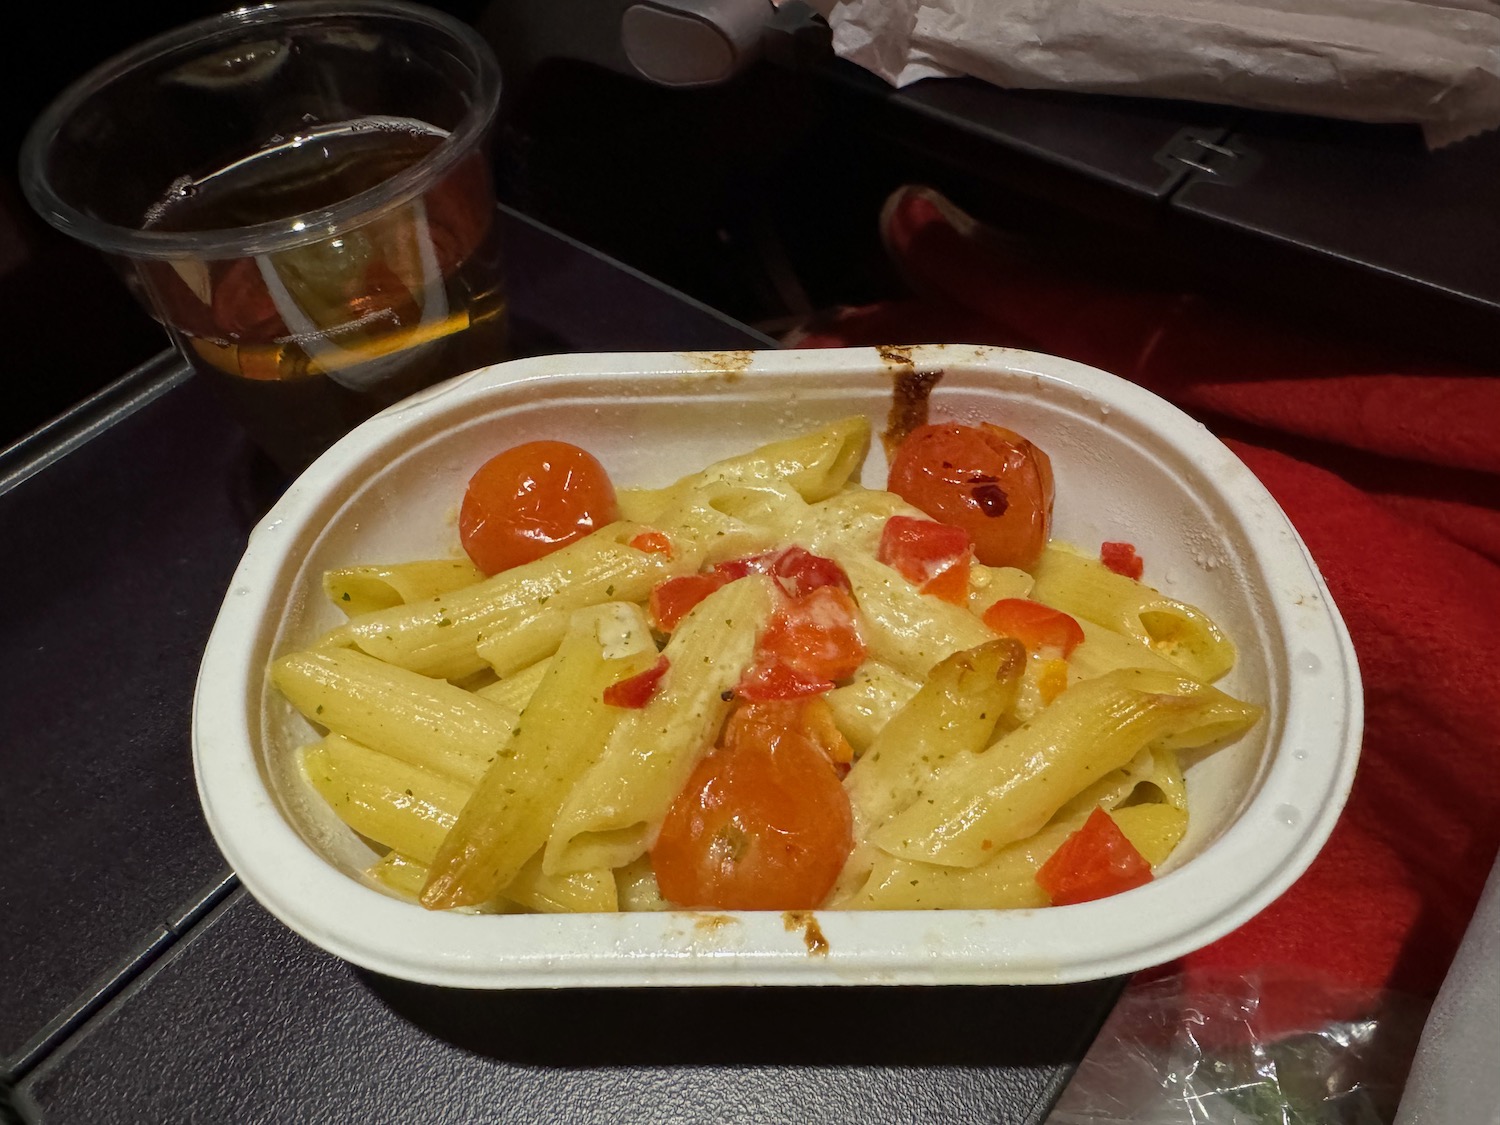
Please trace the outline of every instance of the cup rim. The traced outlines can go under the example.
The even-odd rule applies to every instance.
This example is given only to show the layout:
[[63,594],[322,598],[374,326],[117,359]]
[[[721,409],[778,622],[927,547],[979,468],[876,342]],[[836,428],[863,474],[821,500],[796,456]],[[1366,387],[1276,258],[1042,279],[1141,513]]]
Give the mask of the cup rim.
[[[21,187],[33,209],[56,229],[101,251],[136,259],[230,258],[281,251],[318,242],[365,223],[378,214],[414,199],[467,155],[491,125],[497,113],[501,87],[499,65],[490,46],[475,28],[438,10],[400,0],[287,0],[244,7],[170,29],[111,57],[69,85],[36,119],[21,146],[19,164]],[[295,25],[335,16],[371,16],[387,20],[403,20],[447,33],[464,52],[475,73],[477,96],[458,123],[429,154],[387,180],[331,205],[296,216],[302,226],[293,229],[286,218],[238,227],[196,231],[143,230],[94,218],[60,197],[45,172],[48,152],[63,123],[87,100],[139,66],[174,50],[269,25]]]

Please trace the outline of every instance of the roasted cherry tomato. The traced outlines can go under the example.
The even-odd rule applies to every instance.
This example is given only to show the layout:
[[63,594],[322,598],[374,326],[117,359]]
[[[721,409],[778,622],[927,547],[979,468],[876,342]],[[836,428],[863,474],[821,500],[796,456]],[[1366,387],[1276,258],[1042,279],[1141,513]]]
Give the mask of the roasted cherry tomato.
[[1118,574],[1136,580],[1142,579],[1144,570],[1144,561],[1137,555],[1134,545],[1127,542],[1108,541],[1101,544],[1100,559],[1105,567]]
[[1069,836],[1036,873],[1036,881],[1054,905],[1066,905],[1099,899],[1141,886],[1153,878],[1150,865],[1125,835],[1110,815],[1101,808],[1096,808],[1082,827]]
[[1083,629],[1074,618],[1052,607],[1025,598],[1008,598],[995,601],[983,614],[983,622],[995,632],[1017,639],[1032,653],[1054,648],[1065,659],[1084,639]]
[[730,718],[721,746],[702,760],[669,810],[650,856],[662,896],[679,907],[724,910],[785,910],[817,908],[827,897],[853,848],[851,807],[834,766],[834,754],[847,753],[847,746],[833,752],[822,743],[829,731],[842,742],[833,724],[817,718],[828,706],[821,700],[742,705]]
[[878,560],[891,566],[926,593],[958,605],[967,605],[972,544],[969,534],[961,528],[922,519],[898,515],[890,518],[884,527],[877,554]]
[[459,512],[459,534],[466,553],[480,570],[489,575],[535,560],[619,518],[614,488],[601,464],[591,454],[569,443],[539,440],[514,447],[489,460],[471,477]]
[[935,423],[916,428],[901,443],[891,464],[888,488],[939,522],[965,529],[973,540],[975,556],[983,564],[1031,569],[1038,561],[1049,536],[1054,494],[1053,477],[1049,457],[1024,437],[994,425],[967,426],[954,423]]

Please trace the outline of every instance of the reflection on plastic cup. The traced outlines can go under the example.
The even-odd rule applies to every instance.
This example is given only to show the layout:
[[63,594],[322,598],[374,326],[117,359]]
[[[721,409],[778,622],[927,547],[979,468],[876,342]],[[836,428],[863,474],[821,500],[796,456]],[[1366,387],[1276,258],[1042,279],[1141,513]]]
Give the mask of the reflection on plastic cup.
[[109,254],[191,364],[223,391],[256,441],[287,471],[297,471],[362,418],[432,382],[505,357],[506,319],[497,222],[486,147],[498,104],[499,75],[491,52],[475,31],[439,13],[389,0],[314,0],[244,9],[169,32],[105,64],[64,93],[36,123],[22,151],[22,183],[34,207],[55,226]]

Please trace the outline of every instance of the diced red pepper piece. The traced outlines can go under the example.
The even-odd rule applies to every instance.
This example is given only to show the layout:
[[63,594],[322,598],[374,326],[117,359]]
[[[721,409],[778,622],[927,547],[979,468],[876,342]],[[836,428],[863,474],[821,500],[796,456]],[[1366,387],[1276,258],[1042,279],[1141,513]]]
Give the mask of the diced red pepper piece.
[[972,542],[968,533],[962,529],[930,520],[898,515],[890,518],[883,529],[877,555],[880,561],[894,568],[923,592],[961,606],[967,602],[969,570],[972,557]]
[[1068,837],[1058,849],[1037,871],[1036,881],[1055,906],[1075,904],[1107,897],[1143,885],[1153,879],[1150,865],[1124,834],[1110,815],[1101,808],[1096,808],[1082,827]]
[[1127,542],[1110,541],[1101,543],[1100,559],[1104,566],[1113,572],[1138,581],[1142,578],[1144,567],[1143,559],[1137,555],[1134,545]]
[[629,540],[629,546],[644,552],[662,555],[669,559],[673,558],[673,553],[671,541],[668,536],[661,532],[653,530],[648,530],[639,533]]
[[776,610],[758,641],[758,655],[773,657],[804,677],[820,681],[834,681],[852,676],[866,658],[866,647],[859,629],[856,604],[851,594],[836,586],[820,586],[799,597],[786,599]]
[[714,565],[708,569],[707,574],[727,582],[734,581],[754,573],[768,574],[775,556],[773,553],[744,557],[725,561]]
[[785,593],[794,598],[805,595],[817,589],[836,588],[852,594],[852,584],[843,568],[835,560],[814,554],[799,546],[793,545],[780,552],[769,571]]
[[669,659],[663,654],[650,668],[609,685],[603,692],[603,702],[612,706],[634,709],[643,708],[652,698],[669,666]]
[[919,592],[931,595],[955,605],[964,606],[968,603],[970,559],[965,557],[940,571],[933,577],[919,587]]
[[997,600],[983,614],[983,622],[997,633],[1017,639],[1032,653],[1048,648],[1058,650],[1065,659],[1084,639],[1083,629],[1074,618],[1056,609],[1028,599],[1010,598]]
[[769,654],[763,654],[744,674],[734,690],[737,697],[750,702],[762,702],[793,699],[825,693],[835,686],[832,682],[800,673],[781,660]]
[[706,597],[727,583],[728,579],[709,574],[694,574],[665,579],[654,587],[649,598],[648,607],[651,618],[657,629],[666,633],[673,632],[684,616]]
[[725,561],[709,569],[708,573],[733,581],[751,574],[766,574],[774,578],[783,592],[793,598],[823,586],[837,586],[852,593],[852,584],[840,565],[832,559],[815,555],[800,546],[794,545],[777,551]]

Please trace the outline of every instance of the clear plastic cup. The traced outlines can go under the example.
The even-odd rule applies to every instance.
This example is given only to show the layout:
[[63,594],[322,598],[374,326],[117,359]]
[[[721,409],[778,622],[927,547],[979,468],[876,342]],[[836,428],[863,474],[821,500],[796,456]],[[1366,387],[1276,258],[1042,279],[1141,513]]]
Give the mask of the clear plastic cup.
[[108,255],[190,364],[217,386],[254,439],[285,471],[296,472],[350,428],[379,409],[448,376],[505,358],[507,318],[488,145],[499,102],[500,76],[493,54],[476,30],[437,11],[392,0],[308,0],[244,8],[163,34],[105,63],[65,91],[38,119],[21,150],[21,180],[30,203],[52,225]]

